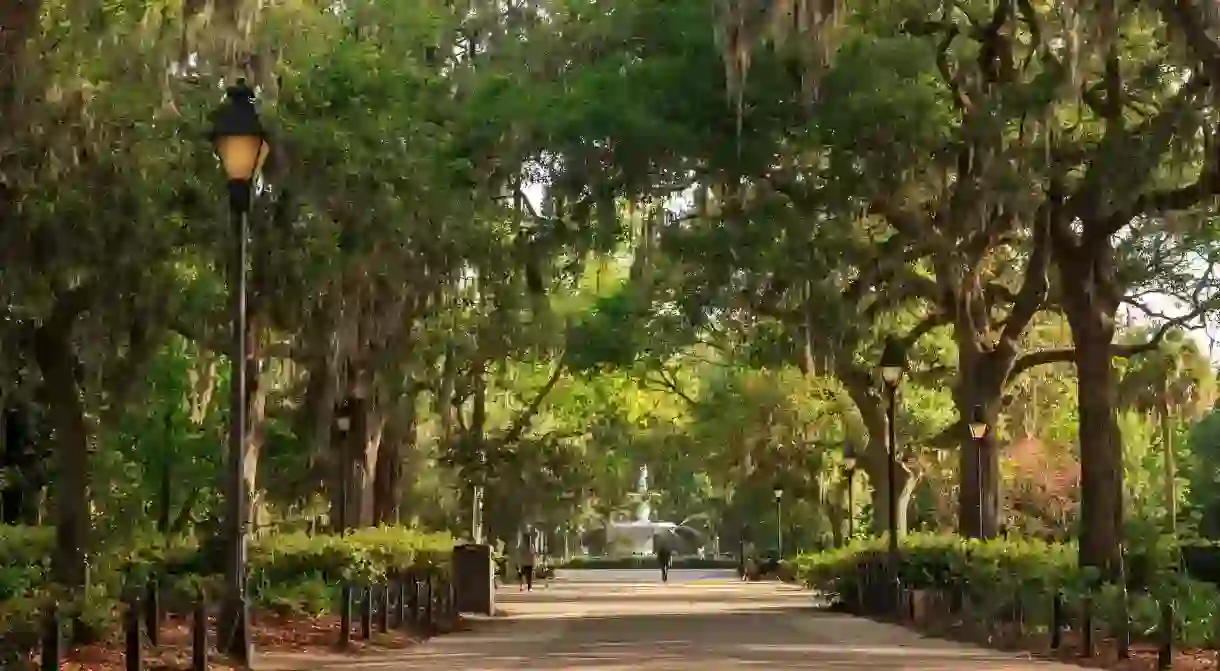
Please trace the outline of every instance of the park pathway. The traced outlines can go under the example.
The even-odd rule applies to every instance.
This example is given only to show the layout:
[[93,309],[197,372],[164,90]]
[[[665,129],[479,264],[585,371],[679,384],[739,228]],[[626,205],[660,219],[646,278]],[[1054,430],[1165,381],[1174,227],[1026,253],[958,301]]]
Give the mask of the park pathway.
[[997,652],[951,642],[922,638],[902,628],[816,610],[810,592],[774,583],[742,583],[722,574],[697,571],[676,571],[669,584],[661,585],[652,571],[584,571],[563,573],[549,585],[524,594],[510,586],[498,595],[504,616],[476,621],[470,631],[439,637],[411,651],[354,660],[276,660],[270,669],[312,671],[344,669],[378,671],[553,669],[600,671],[677,671],[740,668],[911,671],[1065,671],[1079,667],[1032,660],[1020,654]]

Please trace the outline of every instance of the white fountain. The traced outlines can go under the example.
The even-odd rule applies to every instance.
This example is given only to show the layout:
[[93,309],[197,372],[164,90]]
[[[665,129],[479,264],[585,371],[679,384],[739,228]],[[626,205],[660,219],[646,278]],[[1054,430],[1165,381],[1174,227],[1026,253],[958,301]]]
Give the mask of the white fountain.
[[607,545],[611,552],[634,555],[651,555],[654,551],[653,542],[658,533],[666,533],[673,534],[678,525],[668,522],[651,522],[651,509],[648,498],[648,470],[646,465],[640,467],[637,482],[637,493],[640,500],[636,508],[636,519],[629,521],[609,522],[606,527],[606,537]]

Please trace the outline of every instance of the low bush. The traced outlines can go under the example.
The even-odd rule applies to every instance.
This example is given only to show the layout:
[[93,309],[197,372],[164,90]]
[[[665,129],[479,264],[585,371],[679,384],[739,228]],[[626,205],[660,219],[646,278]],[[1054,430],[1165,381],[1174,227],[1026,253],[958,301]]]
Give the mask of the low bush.
[[[1009,618],[1016,612],[1023,622],[1040,628],[1049,625],[1053,597],[1057,590],[1068,613],[1080,614],[1087,599],[1091,605],[1095,624],[1103,630],[1115,631],[1122,620],[1124,591],[1130,633],[1137,638],[1155,634],[1159,625],[1159,603],[1164,599],[1175,600],[1177,642],[1192,647],[1214,643],[1220,592],[1214,584],[1191,578],[1187,573],[1172,570],[1172,548],[1163,545],[1127,558],[1128,565],[1141,563],[1139,585],[1125,590],[1119,586],[1102,584],[1095,570],[1078,567],[1076,545],[1021,539],[969,540],[950,535],[913,534],[905,538],[899,549],[899,574],[904,587],[953,594],[972,605],[976,617],[989,621]],[[884,574],[889,561],[885,539],[866,539],[838,549],[798,556],[793,562],[798,581],[850,606],[864,590],[868,581]]]
[[[655,557],[636,556],[616,558],[604,557],[583,557],[573,558],[559,564],[559,568],[576,569],[656,569],[658,565]],[[685,557],[672,559],[671,568],[680,569],[736,569],[739,565],[734,559]]]
[[[58,595],[49,581],[50,558],[54,545],[54,528],[0,526],[0,639],[8,644],[20,641],[17,648],[37,639],[40,613],[53,598],[64,612],[78,612],[82,621],[103,635],[114,632],[119,623],[120,600],[124,590],[156,577],[170,609],[186,608],[199,590],[209,593],[219,584],[217,546],[202,546],[187,538],[146,537],[122,547],[108,546],[90,558],[90,584],[84,595]],[[319,614],[331,610],[337,602],[338,588],[344,580],[371,584],[413,569],[428,572],[447,572],[454,541],[449,535],[399,527],[360,528],[344,536],[297,533],[271,534],[250,543],[248,585],[254,606],[281,613]]]

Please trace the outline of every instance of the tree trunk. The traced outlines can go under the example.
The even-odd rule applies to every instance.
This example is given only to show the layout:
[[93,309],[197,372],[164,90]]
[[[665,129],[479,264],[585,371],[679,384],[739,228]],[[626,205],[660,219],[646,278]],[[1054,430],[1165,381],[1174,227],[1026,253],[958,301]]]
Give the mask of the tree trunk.
[[[374,499],[374,494],[380,450],[386,421],[384,415],[373,410],[371,402],[365,401],[363,412],[363,430],[355,434],[355,439],[359,441],[356,445],[357,449],[357,473],[359,477],[356,490],[358,494],[359,523],[362,527],[376,525]],[[358,426],[360,422],[353,422]]]
[[1099,313],[1073,315],[1069,312],[1069,321],[1072,326],[1078,382],[1079,432],[1081,471],[1080,534],[1080,565],[1097,566],[1108,579],[1119,575],[1123,520],[1123,488],[1122,445],[1115,414],[1116,402],[1116,385],[1110,349],[1113,336],[1113,320]]
[[441,438],[442,445],[447,447],[451,445],[455,431],[455,414],[457,410],[453,404],[457,369],[453,345],[448,345],[443,359],[439,385],[435,400],[436,406],[435,411],[439,417]]
[[[20,80],[24,71],[22,64],[28,54],[27,43],[38,31],[42,0],[4,0],[0,5],[0,117],[15,124],[0,130],[0,132],[11,132],[20,117],[17,113],[23,91]],[[0,181],[0,215],[10,212],[6,206],[4,184]],[[0,148],[9,143],[12,138],[0,138]]]
[[259,459],[266,437],[266,404],[269,384],[262,364],[261,349],[262,339],[258,337],[260,320],[257,315],[250,318],[247,339],[246,379],[248,379],[246,401],[246,437],[243,449],[245,450],[243,478],[246,490],[246,511],[247,529],[256,530],[258,498],[255,493],[259,491],[257,479]]
[[1120,298],[1113,271],[1113,251],[1108,239],[1086,241],[1074,248],[1062,243],[1056,249],[1064,304],[1074,344],[1074,361],[1077,371],[1081,481],[1079,561],[1081,565],[1097,567],[1105,579],[1116,580],[1122,576],[1121,547],[1123,539],[1123,489],[1122,444],[1116,417],[1116,385],[1111,349],[1115,328],[1114,318]]
[[[963,439],[960,449],[959,462],[961,486],[959,492],[958,532],[964,536],[975,538],[995,538],[999,533],[1001,514],[1001,499],[999,446],[994,430],[990,430],[980,441],[969,437]],[[979,525],[980,493],[980,476],[982,493],[981,507],[983,515],[981,529]],[[980,471],[980,457],[982,462]]]
[[379,449],[373,495],[374,519],[375,524],[393,525],[401,522],[403,493],[402,488],[402,478],[406,456],[416,450],[416,410],[417,392],[408,393],[396,413],[387,420],[385,432]]
[[[350,504],[353,497],[349,490],[355,478],[348,475],[354,467],[348,443],[350,435],[339,430],[337,421],[333,421],[330,430],[330,454],[327,460],[333,467],[329,469],[330,475],[330,506],[329,517],[331,532],[336,534],[343,533],[353,521],[352,510]],[[347,401],[339,400],[339,406]],[[332,417],[337,413],[332,410]]]
[[831,528],[833,547],[837,548],[843,546],[846,533],[847,512],[846,503],[846,487],[843,483],[832,489],[833,501],[828,502],[824,507]]
[[86,551],[88,546],[89,512],[90,436],[78,373],[79,362],[71,342],[71,332],[77,313],[55,315],[34,332],[34,355],[43,377],[48,413],[54,436],[54,471],[53,504],[56,527],[56,546],[52,561],[52,577],[57,584],[67,588],[74,597],[82,597],[87,581]]
[[[862,454],[857,455],[861,469],[867,474],[872,490],[873,524],[877,533],[887,532],[889,519],[888,470],[887,419],[882,400],[871,384],[871,380],[867,375],[840,364],[836,369],[836,375],[845,385],[860,414],[868,435],[866,446]],[[900,535],[905,534],[908,522],[908,506],[916,481],[905,467],[900,466],[895,469],[895,489],[899,492],[897,528]],[[901,460],[901,444],[897,456]]]
[[[872,501],[874,533],[880,535],[889,532],[889,505],[888,466],[887,459],[888,452],[883,432],[879,439],[870,438],[867,450],[860,458],[860,466],[867,475],[872,489]],[[893,486],[898,493],[896,526],[899,536],[905,535],[908,525],[908,512],[910,500],[917,481],[907,469],[900,465],[895,470],[896,481]]]
[[465,478],[472,485],[469,492],[470,498],[469,510],[471,511],[470,538],[474,543],[482,542],[484,533],[485,502],[487,477],[486,430],[487,417],[486,398],[486,361],[479,356],[476,361],[473,405],[469,439],[472,454],[466,456],[474,465],[474,477]]
[[327,466],[334,463],[331,457],[333,450],[335,413],[339,392],[337,381],[335,361],[331,352],[316,355],[309,363],[303,404],[294,421],[294,431],[308,450],[314,481],[323,483],[327,481]]
[[[996,431],[1003,387],[1015,359],[1015,355],[1004,352],[969,352],[959,343],[959,373],[954,395],[955,404],[962,426],[959,436],[959,473],[958,532],[964,536],[978,538],[993,538],[998,535],[1001,516],[1001,483],[999,444]],[[978,408],[988,428],[982,439],[974,439],[970,432],[969,426]],[[971,337],[970,343],[979,342]],[[980,526],[980,503],[982,517]]]

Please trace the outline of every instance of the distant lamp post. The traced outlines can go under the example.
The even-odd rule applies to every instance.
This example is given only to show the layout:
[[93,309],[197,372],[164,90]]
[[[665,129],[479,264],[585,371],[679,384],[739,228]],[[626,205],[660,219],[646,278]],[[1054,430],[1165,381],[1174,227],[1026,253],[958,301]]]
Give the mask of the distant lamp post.
[[982,539],[986,538],[986,526],[984,518],[986,486],[984,482],[985,470],[986,444],[985,440],[989,427],[982,407],[976,405],[973,409],[971,418],[968,424],[970,433],[976,448],[975,458],[976,462],[975,474],[977,495],[976,500],[977,515],[976,530],[976,537]]
[[895,423],[897,391],[906,366],[905,352],[900,342],[892,337],[888,337],[879,364],[879,370],[885,389],[887,400],[887,437],[888,457],[887,461],[888,535],[889,567],[894,590],[893,596],[895,608],[898,604],[899,576],[899,554],[897,518],[898,514],[897,470],[898,460]]
[[777,513],[777,559],[782,559],[784,555],[783,519],[782,510],[783,489],[777,485],[773,490]]
[[[351,417],[352,407],[350,400],[345,400],[339,409],[335,421],[340,443],[340,469],[337,518],[332,524],[336,526],[339,534],[345,534],[349,527],[349,497],[350,481],[349,438],[352,421]],[[350,647],[353,615],[353,602],[354,592],[350,581],[344,580],[341,585],[340,622],[340,638],[339,645],[342,650]]]
[[854,537],[854,519],[855,515],[854,502],[854,481],[857,465],[857,459],[853,456],[849,455],[844,457],[843,463],[847,484],[847,520],[848,524],[847,537],[849,541]]
[[228,545],[226,567],[226,592],[223,605],[220,648],[242,666],[248,665],[251,657],[249,629],[249,611],[246,596],[246,547],[248,531],[246,516],[248,493],[244,480],[247,407],[247,289],[248,221],[253,181],[259,173],[270,149],[266,135],[254,105],[254,92],[242,78],[227,90],[227,101],[212,114],[213,127],[210,137],[228,180],[230,213],[234,229],[230,276],[232,331],[229,452],[226,503]]

